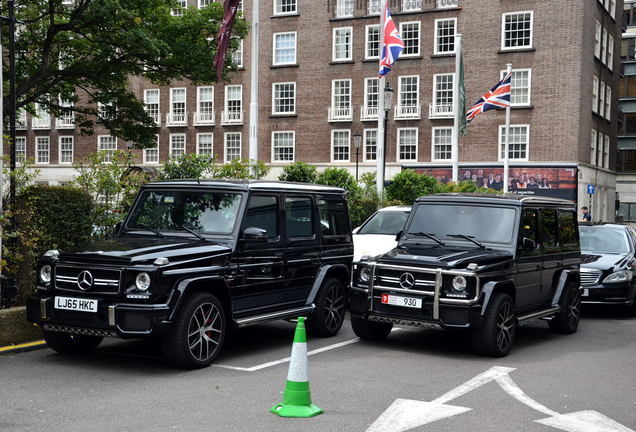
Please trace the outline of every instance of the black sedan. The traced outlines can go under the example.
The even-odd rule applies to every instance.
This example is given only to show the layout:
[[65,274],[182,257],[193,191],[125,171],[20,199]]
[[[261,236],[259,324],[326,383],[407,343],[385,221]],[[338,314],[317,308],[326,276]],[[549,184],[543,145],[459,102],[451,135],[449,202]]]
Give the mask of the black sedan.
[[636,269],[636,231],[630,227],[625,225],[610,224],[596,225],[580,224],[579,229],[582,258],[581,273],[582,304],[601,304],[626,306],[629,312],[636,315],[636,304],[635,300],[636,286],[636,280],[634,276]]

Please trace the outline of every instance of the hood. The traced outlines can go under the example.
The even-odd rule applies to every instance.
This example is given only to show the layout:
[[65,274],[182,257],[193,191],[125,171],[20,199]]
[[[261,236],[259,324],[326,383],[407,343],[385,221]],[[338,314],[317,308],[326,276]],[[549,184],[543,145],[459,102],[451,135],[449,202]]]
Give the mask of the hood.
[[226,254],[231,252],[230,246],[222,242],[205,241],[195,238],[174,237],[156,238],[145,238],[123,236],[116,239],[93,243],[73,251],[62,253],[59,258],[61,262],[90,262],[106,264],[121,265],[152,263],[158,257],[168,258],[170,262],[179,261],[186,258],[189,260]]
[[365,235],[353,235],[354,251],[354,261],[358,261],[365,254],[373,257],[384,253],[392,249],[397,245],[397,241],[395,239],[395,235],[363,234]]
[[629,262],[633,254],[607,254],[595,253],[592,251],[582,251],[581,260],[582,258],[581,267],[585,268],[601,270],[605,270],[626,266]]
[[412,265],[422,265],[422,266],[451,269],[465,269],[468,264],[475,263],[480,267],[490,265],[499,264],[514,259],[513,254],[505,250],[501,250],[485,249],[476,247],[468,250],[464,247],[447,245],[443,246],[439,245],[429,245],[413,246],[406,244],[398,247],[390,251],[379,257],[378,261],[387,264]]

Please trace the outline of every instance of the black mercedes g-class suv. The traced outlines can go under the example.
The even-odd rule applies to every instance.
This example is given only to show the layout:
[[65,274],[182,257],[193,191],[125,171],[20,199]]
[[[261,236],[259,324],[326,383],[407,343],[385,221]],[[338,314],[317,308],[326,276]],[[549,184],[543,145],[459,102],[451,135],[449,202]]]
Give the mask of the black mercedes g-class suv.
[[82,250],[65,253],[50,251],[39,261],[36,292],[28,299],[27,318],[43,329],[44,338],[50,347],[61,353],[83,353],[95,349],[104,337],[137,338],[161,338],[163,353],[170,363],[187,369],[208,366],[221,350],[228,326],[236,328],[267,321],[305,316],[308,332],[322,336],[333,336],[339,331],[344,320],[353,249],[349,216],[343,189],[326,186],[267,181],[186,180],[156,182],[142,186],[115,240],[90,245]]
[[353,265],[351,293],[351,320],[354,331],[360,338],[376,340],[387,338],[394,324],[472,331],[473,347],[477,353],[495,357],[507,355],[513,342],[518,323],[535,318],[549,319],[550,330],[562,333],[574,333],[579,325],[581,300],[579,271],[581,259],[575,205],[571,201],[534,196],[479,194],[439,194],[417,198],[396,248],[378,257],[364,257]]

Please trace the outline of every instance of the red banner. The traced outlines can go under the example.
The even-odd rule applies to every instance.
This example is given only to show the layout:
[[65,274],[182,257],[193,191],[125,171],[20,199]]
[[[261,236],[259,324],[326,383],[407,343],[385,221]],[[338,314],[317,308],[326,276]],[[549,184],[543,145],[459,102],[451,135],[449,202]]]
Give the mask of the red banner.
[[226,0],[224,4],[224,16],[218,37],[218,44],[216,57],[214,61],[214,65],[217,71],[217,80],[221,79],[224,64],[226,59],[226,55],[230,40],[232,27],[234,23],[240,0]]

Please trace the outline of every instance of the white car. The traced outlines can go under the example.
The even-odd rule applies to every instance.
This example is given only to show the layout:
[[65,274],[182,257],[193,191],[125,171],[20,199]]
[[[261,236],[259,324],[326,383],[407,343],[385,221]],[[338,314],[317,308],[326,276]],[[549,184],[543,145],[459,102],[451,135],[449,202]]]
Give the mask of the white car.
[[370,217],[359,227],[353,230],[354,256],[353,262],[359,261],[363,255],[368,255],[375,256],[386,252],[392,249],[397,245],[396,236],[399,232],[403,230],[407,219],[411,210],[411,206],[391,206],[379,210]]

